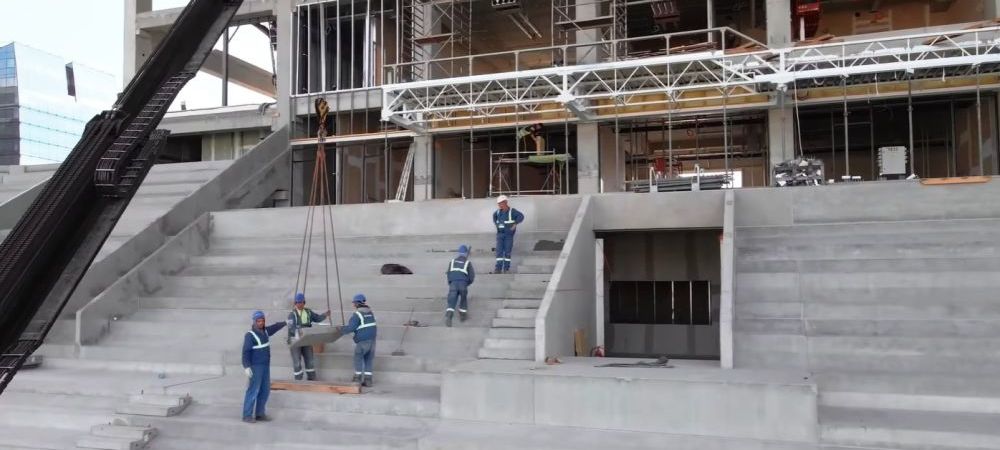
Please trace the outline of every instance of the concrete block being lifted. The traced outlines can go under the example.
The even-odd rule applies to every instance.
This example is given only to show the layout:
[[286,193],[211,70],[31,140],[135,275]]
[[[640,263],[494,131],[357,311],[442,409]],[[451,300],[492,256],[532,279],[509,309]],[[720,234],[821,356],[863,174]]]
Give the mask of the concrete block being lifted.
[[335,326],[315,324],[311,327],[307,328],[300,328],[298,331],[299,336],[289,345],[292,347],[309,346],[334,342],[338,340],[343,335],[341,326]]

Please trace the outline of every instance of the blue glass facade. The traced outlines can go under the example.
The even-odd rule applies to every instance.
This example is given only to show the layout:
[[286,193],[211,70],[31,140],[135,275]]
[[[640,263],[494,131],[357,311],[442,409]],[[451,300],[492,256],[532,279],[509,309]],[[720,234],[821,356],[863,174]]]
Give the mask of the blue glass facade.
[[118,89],[113,76],[78,64],[68,63],[56,56],[16,43],[0,47],[0,164],[46,164],[63,161],[78,141],[86,123],[97,113],[111,107],[116,97]]

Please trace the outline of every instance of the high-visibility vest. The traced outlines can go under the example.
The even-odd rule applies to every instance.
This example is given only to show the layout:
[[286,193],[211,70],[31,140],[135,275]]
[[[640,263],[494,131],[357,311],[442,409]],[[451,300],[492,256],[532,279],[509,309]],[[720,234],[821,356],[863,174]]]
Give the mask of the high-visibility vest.
[[365,328],[377,326],[374,320],[370,323],[366,323],[365,320],[364,315],[359,311],[355,311],[355,315],[359,318],[360,324],[357,328],[357,330],[359,330]]
[[508,213],[507,220],[500,222],[502,211],[500,210],[497,211],[497,216],[498,222],[497,227],[500,229],[504,229],[508,225],[515,223],[512,216],[513,208],[509,208]]
[[267,348],[270,346],[270,342],[263,343],[260,338],[257,334],[251,331],[247,332],[252,336],[255,341],[256,341],[257,345],[256,345],[251,348],[255,350],[260,349]]
[[450,271],[456,271],[468,275],[469,260],[465,260],[463,264],[459,267],[455,264],[459,262],[457,259],[452,259],[451,264]]
[[307,308],[303,308],[302,310],[298,311],[300,326],[311,326],[311,314]]

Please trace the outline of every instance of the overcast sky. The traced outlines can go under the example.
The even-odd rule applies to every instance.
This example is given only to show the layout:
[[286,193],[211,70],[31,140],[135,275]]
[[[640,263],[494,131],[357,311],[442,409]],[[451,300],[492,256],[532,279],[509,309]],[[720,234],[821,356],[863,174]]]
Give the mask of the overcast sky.
[[[123,68],[124,0],[0,0],[0,45],[16,41],[75,62],[112,74],[121,86]],[[271,67],[267,38],[262,33],[250,26],[245,26],[236,31],[230,45],[231,54],[270,71]],[[180,101],[184,101],[189,109],[221,106],[221,79],[202,73],[184,87],[172,109],[178,109]],[[270,98],[230,84],[230,105],[255,104],[272,101]],[[181,7],[187,4],[187,0],[153,0],[154,9]]]

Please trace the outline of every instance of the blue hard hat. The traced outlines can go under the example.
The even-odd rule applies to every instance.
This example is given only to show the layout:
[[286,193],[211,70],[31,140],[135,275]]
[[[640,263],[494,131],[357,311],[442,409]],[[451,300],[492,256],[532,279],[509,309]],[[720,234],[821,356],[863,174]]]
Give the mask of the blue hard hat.
[[469,252],[469,247],[463,244],[458,247],[458,253],[463,255],[467,255]]
[[253,312],[252,317],[254,321],[265,318],[265,316],[263,312],[259,310]]
[[305,297],[304,293],[300,292],[295,295],[294,303],[305,303]]
[[354,295],[352,303],[355,304],[362,304],[366,303],[366,298],[363,294],[358,294]]

